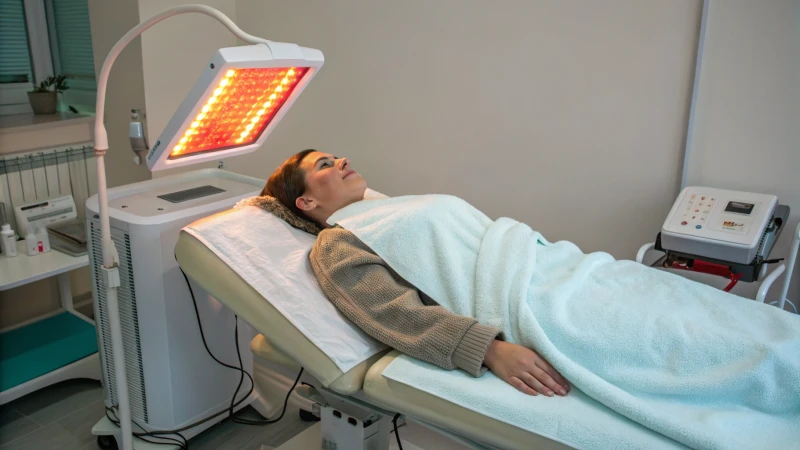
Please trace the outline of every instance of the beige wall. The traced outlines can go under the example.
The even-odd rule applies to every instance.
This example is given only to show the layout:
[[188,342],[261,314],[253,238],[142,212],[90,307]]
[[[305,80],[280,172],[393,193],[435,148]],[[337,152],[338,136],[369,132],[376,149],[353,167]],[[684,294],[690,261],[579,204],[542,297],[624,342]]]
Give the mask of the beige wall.
[[[111,72],[107,92],[105,121],[109,139],[109,151],[106,158],[106,168],[109,187],[127,184],[147,179],[150,175],[146,165],[136,166],[133,162],[133,156],[127,136],[131,108],[144,109],[144,88],[142,70],[142,50],[139,41],[135,39],[117,59]],[[137,0],[89,0],[89,6],[95,65],[98,73],[107,53],[122,35],[139,22]],[[59,307],[58,289],[54,277],[0,293],[0,328],[4,328],[45,314]],[[91,297],[91,282],[88,267],[70,273],[73,294],[77,301]],[[57,145],[47,133],[40,133],[41,142],[30,148]],[[73,141],[69,139],[61,144]]]
[[[133,163],[134,154],[131,150],[128,134],[128,126],[131,109],[141,109],[150,116],[145,108],[144,95],[145,89],[142,67],[142,45],[137,38],[129,44],[116,60],[110,74],[105,106],[105,123],[109,138],[109,151],[106,157],[106,168],[109,187],[124,185],[150,178],[150,173],[145,164],[137,166]],[[89,0],[91,27],[96,73],[100,69],[107,54],[116,42],[131,28],[140,22],[137,0]]]
[[[689,162],[688,185],[704,185],[777,195],[781,203],[788,204],[793,213],[773,255],[786,256],[792,233],[800,219],[800,90],[800,3],[796,0],[770,0],[766,2],[753,2],[746,0],[711,0],[709,10]],[[798,292],[798,277],[796,273],[794,286],[789,295],[789,299],[800,299]],[[770,294],[773,298],[778,295],[778,289],[773,288]]]
[[526,222],[552,240],[569,239],[587,251],[606,250],[621,258],[633,258],[639,245],[654,240],[678,190],[702,5],[701,0],[618,1],[437,1],[295,0],[291,1],[237,0],[236,20],[245,31],[272,40],[287,41],[321,49],[327,59],[324,67],[261,150],[226,162],[232,171],[265,178],[285,157],[309,146],[350,158],[372,187],[388,194],[449,193],[461,196],[491,216],[510,216]]

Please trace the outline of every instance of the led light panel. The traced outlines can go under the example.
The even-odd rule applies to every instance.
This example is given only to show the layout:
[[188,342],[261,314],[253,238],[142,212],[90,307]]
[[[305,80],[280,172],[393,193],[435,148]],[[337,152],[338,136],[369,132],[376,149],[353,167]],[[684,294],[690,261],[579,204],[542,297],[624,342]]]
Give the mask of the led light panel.
[[250,144],[256,141],[302,78],[309,71],[307,67],[275,68],[229,69],[219,83],[176,145],[171,149],[169,159],[174,159],[201,152],[220,150]]
[[317,50],[302,48],[293,44],[272,43],[222,49],[215,55],[198,81],[184,100],[147,156],[148,167],[153,171],[208,161],[251,152],[261,146],[266,138],[321,66],[323,62],[322,54]]

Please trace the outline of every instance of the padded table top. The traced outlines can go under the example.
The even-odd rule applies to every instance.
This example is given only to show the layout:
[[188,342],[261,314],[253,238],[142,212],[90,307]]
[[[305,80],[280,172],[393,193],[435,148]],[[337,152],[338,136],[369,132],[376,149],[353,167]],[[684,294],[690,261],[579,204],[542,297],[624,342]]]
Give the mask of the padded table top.
[[211,295],[230,309],[260,333],[264,335],[268,341],[303,367],[325,386],[334,391],[349,395],[360,390],[366,373],[371,364],[380,358],[380,353],[354,367],[346,373],[342,372],[329,357],[316,346],[263,297],[201,242],[182,230],[175,250],[178,263],[187,275]]
[[363,386],[365,395],[369,401],[390,411],[394,411],[484,444],[506,449],[562,450],[572,448],[542,436],[481,414],[425,392],[382,376],[383,371],[400,353],[394,350],[372,365],[367,374]]

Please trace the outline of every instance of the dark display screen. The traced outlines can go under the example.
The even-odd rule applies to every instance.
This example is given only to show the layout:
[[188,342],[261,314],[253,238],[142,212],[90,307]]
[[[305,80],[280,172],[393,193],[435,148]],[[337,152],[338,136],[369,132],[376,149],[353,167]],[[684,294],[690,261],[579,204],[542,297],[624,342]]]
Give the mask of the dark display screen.
[[157,196],[159,198],[172,203],[179,203],[204,197],[223,192],[226,192],[223,189],[208,185],[199,187]]
[[751,214],[754,208],[754,204],[745,203],[743,202],[732,201],[727,204],[725,211],[728,212],[736,213],[740,214],[747,215]]

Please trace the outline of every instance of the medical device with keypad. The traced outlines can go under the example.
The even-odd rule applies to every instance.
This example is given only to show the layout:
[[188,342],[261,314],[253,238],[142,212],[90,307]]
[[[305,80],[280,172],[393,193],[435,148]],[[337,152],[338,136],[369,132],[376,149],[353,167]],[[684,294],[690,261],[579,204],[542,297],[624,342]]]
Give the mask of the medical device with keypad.
[[745,265],[758,264],[767,258],[776,240],[789,213],[789,208],[778,204],[777,196],[697,187],[688,187],[682,191],[672,208],[662,228],[661,237],[661,247],[669,251]]
[[[798,240],[794,238],[787,267],[779,258],[770,259],[770,255],[789,217],[790,207],[780,204],[775,195],[744,192],[704,187],[686,187],[681,192],[674,203],[654,243],[647,244],[640,249],[637,261],[642,262],[647,251],[653,249],[663,252],[663,256],[654,263],[654,267],[685,270],[730,278],[730,283],[724,290],[729,291],[739,282],[762,282],[755,300],[763,301],[769,288],[776,279],[785,272],[785,280],[791,279]],[[785,282],[785,286],[777,303],[782,309],[789,283]],[[775,269],[768,273],[769,264],[776,264]]]

